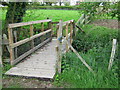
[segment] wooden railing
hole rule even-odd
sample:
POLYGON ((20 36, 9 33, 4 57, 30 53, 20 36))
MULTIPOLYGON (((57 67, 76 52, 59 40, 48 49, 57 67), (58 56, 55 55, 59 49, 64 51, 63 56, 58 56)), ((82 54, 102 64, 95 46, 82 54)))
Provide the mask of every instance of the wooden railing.
POLYGON ((35 50, 39 48, 48 42, 51 41, 52 37, 52 34, 51 35, 49 38, 38 45, 36 46, 34 46, 34 39, 39 37, 48 33, 52 33, 52 25, 52 20, 48 19, 47 20, 43 20, 35 21, 27 22, 19 23, 9 24, 8 29, 9 40, 10 54, 10 61, 11 65, 13 65, 17 63, 27 56, 31 53, 35 51, 35 50), (13 40, 13 28, 24 26, 25 26, 28 25, 30 26, 30 37, 23 40, 17 41, 17 37, 15 34, 15 40, 13 40), (17 50, 14 50, 14 49, 23 44, 28 42, 31 41, 31 49, 20 56, 16 58, 15 59, 15 55, 17 55, 17 50), (42 30, 41 28, 41 31, 43 31, 38 34, 35 34, 34 36, 33 25, 34 24, 39 24, 37 23, 41 23, 42 30), (44 30, 44 24, 42 23, 47 22, 48 24, 49 29, 45 31, 44 30))
POLYGON ((94 75, 94 71, 93 70, 86 62, 79 54, 73 47, 72 44, 73 39, 72 41, 73 32, 77 31, 75 29, 75 27, 74 20, 72 20, 64 22, 61 20, 60 19, 58 33, 57 32, 58 35, 57 36, 58 42, 57 46, 58 45, 56 49, 57 49, 58 54, 58 58, 57 67, 58 73, 61 73, 61 65, 62 53, 64 53, 60 50, 64 47, 62 47, 62 42, 65 41, 66 45, 66 51, 64 52, 69 52, 67 51, 72 50, 81 61, 94 75), (63 32, 62 34, 63 28, 64 25, 66 27, 65 31, 66 29, 66 35, 67 36, 63 37, 63 32), (70 24, 70 33, 67 32, 69 31, 68 27, 70 24))
MULTIPOLYGON (((58 56, 57 69, 60 74, 61 72, 61 64, 62 52, 63 54, 62 50, 63 46, 62 48, 62 43, 66 40, 70 42, 72 45, 73 40, 73 36, 75 32, 75 24, 74 20, 67 21, 63 22, 61 19, 59 22, 59 24, 57 24, 58 29, 57 34, 57 47, 56 47, 58 54, 57 53, 58 56), (64 38, 63 32, 64 28, 63 30, 64 27, 65 25, 65 31, 66 29, 65 33, 65 37, 64 38), (70 26, 70 30, 69 28, 70 26)), ((67 43, 66 42, 66 47, 64 48, 66 48, 65 52, 68 52, 69 48, 67 43)))
POLYGON ((76 23, 76 25, 81 26, 85 24, 87 24, 92 20, 88 19, 90 18, 90 14, 89 16, 84 14, 83 13, 76 23))

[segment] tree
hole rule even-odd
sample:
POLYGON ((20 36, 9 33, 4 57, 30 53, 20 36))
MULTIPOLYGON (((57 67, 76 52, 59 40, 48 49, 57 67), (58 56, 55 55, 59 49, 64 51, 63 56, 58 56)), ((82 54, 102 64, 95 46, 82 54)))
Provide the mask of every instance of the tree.
POLYGON ((3 32, 4 33, 7 35, 8 35, 7 28, 8 28, 8 24, 13 23, 15 23, 22 22, 23 18, 24 15, 26 11, 26 7, 28 3, 26 2, 9 2, 7 11, 6 16, 4 27, 3 32))
MULTIPOLYGON (((2 5, 7 5, 8 7, 7 11, 6 16, 5 22, 3 30, 2 31, 4 35, 5 33, 8 37, 8 24, 13 23, 15 23, 22 22, 23 18, 24 15, 26 11, 26 6, 29 4, 26 2, 13 2, 5 3, 7 2, 2 2, 2 5)), ((4 55, 2 56, 8 56, 8 52, 5 47, 3 47, 3 51, 4 55)))

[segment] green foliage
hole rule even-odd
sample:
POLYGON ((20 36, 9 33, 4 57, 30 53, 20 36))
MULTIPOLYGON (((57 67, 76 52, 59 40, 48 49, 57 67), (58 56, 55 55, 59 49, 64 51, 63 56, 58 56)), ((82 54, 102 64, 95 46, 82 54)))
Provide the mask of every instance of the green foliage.
POLYGON ((6 71, 7 71, 12 67, 9 63, 4 63, 2 70, 3 75, 6 71))
POLYGON ((119 19, 117 20, 120 20, 120 16, 119 18, 120 14, 120 10, 117 9, 120 8, 119 6, 120 2, 116 2, 116 3, 111 5, 110 8, 112 10, 110 14, 112 17, 112 18, 115 17, 119 19))
POLYGON ((97 12, 96 8, 98 8, 100 3, 101 2, 83 2, 78 6, 81 8, 80 13, 82 10, 84 14, 86 14, 90 13, 92 17, 93 16, 95 15, 95 12, 97 12))
POLYGON ((119 13, 118 6, 118 2, 114 3, 106 2, 83 2, 79 5, 80 11, 81 12, 82 10, 83 13, 88 15, 91 16, 91 19, 99 18, 100 16, 104 17, 102 16, 107 15, 107 17, 108 17, 112 16, 110 17, 115 18, 113 17, 118 18, 120 11, 119 13), (99 5, 102 4, 102 6, 99 5))
POLYGON ((118 39, 117 33, 118 31, 113 29, 109 29, 104 27, 89 25, 85 25, 87 26, 83 27, 83 30, 85 30, 86 34, 85 34, 78 32, 76 37, 73 43, 74 47, 79 51, 79 53, 83 58, 91 67, 94 70, 95 74, 94 76, 85 66, 76 55, 72 52, 66 53, 67 54, 63 55, 62 62, 62 74, 57 77, 58 78, 60 78, 56 81, 61 83, 60 84, 64 87, 75 88, 118 88, 118 51, 116 51, 116 52, 112 69, 111 71, 108 71, 108 66, 111 52, 112 46, 112 39, 114 38, 118 39), (67 82, 67 86, 65 85, 67 82), (86 52, 85 50, 86 48, 86 52))
POLYGON ((104 47, 110 44, 110 46, 113 38, 114 38, 118 39, 118 35, 117 33, 118 31, 113 29, 109 29, 105 27, 90 25, 85 25, 87 26, 83 27, 83 30, 85 30, 86 34, 79 32, 77 33, 76 38, 73 43, 74 48, 79 51, 83 50, 81 51, 85 52, 94 47, 98 48, 99 47, 104 47))

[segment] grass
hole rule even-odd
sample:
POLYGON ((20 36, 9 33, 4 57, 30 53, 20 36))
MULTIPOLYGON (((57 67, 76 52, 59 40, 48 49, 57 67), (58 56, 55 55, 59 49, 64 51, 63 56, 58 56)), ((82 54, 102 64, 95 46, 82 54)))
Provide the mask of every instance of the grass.
MULTIPOLYGON (((33 21, 42 20, 49 18, 53 20, 51 21, 59 22, 60 18, 61 19, 64 21, 65 21, 73 19, 76 21, 79 19, 80 15, 80 13, 76 10, 49 10, 35 9, 37 10, 33 9, 35 10, 27 10, 25 16, 23 18, 23 22, 33 21)), ((0 20, 4 21, 5 19, 6 14, 7 10, 0 10, 0 11, 2 14, 0 16, 0 20)), ((36 28, 40 28, 40 25, 35 25, 36 28)))
POLYGON ((67 54, 63 55, 62 62, 62 74, 57 76, 56 79, 55 85, 72 88, 118 88, 118 55, 117 50, 115 57, 112 69, 109 71, 107 70, 109 62, 112 46, 112 39, 114 38, 118 39, 118 35, 117 37, 118 32, 117 30, 111 29, 110 29, 103 27, 91 25, 86 25, 84 28, 83 26, 83 30, 85 30, 86 34, 84 34, 80 32, 78 32, 76 37, 73 43, 74 48, 78 51, 79 51, 79 53, 86 61, 91 67, 94 70, 95 74, 94 76, 77 57, 73 52, 65 53, 67 54))

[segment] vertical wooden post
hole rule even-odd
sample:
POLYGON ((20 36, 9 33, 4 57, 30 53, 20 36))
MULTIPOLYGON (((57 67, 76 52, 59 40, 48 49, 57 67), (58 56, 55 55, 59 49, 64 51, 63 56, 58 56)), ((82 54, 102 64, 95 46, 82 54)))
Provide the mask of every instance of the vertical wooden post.
MULTIPOLYGON (((14 32, 15 42, 17 42, 17 31, 15 30, 14 32)), ((15 58, 17 58, 17 47, 15 47, 15 58)))
POLYGON ((51 29, 51 41, 52 39, 53 32, 52 27, 52 23, 51 20, 48 24, 48 28, 51 29))
POLYGON ((55 34, 56 38, 58 35, 58 31, 59 27, 60 26, 56 25, 56 36, 55 34))
POLYGON ((73 38, 72 40, 73 28, 73 22, 70 22, 70 44, 72 44, 73 38))
POLYGON ((41 29, 42 33, 44 30, 44 23, 42 21, 41 26, 42 28, 41 29))
POLYGON ((111 71, 109 70, 113 67, 112 66, 114 59, 116 48, 117 44, 116 46, 117 42, 117 40, 115 39, 113 39, 113 43, 112 48, 111 55, 108 68, 108 71, 111 71))
MULTIPOLYGON (((42 21, 41 26, 41 30, 43 33, 44 29, 44 23, 42 21)), ((43 43, 44 39, 44 36, 41 36, 41 40, 43 43)))
POLYGON ((73 36, 75 37, 76 36, 76 32, 75 21, 73 21, 73 36))
MULTIPOLYGON (((33 36, 34 32, 33 31, 33 25, 30 25, 30 36, 33 36)), ((34 40, 32 40, 31 43, 31 48, 34 48, 34 40)))
MULTIPOLYGON (((62 47, 62 43, 58 40, 57 41, 58 48, 57 46, 58 50, 58 63, 57 64, 58 68, 57 66, 58 72, 59 73, 61 73, 61 65, 62 53, 61 49, 62 47)), ((61 36, 62 38, 62 31, 63 21, 61 19, 59 22, 59 28, 57 34, 57 39, 59 39, 61 36)))
POLYGON ((13 42, 13 36, 12 29, 8 27, 8 31, 9 39, 10 51, 10 61, 11 65, 12 65, 14 58, 14 48, 12 48, 13 42))
MULTIPOLYGON (((68 22, 66 25, 66 39, 68 42, 68 22)), ((66 53, 68 50, 68 44, 66 42, 66 53)))
POLYGON ((0 70, 1 68, 2 66, 3 68, 2 57, 2 32, 0 35, 0 70))

